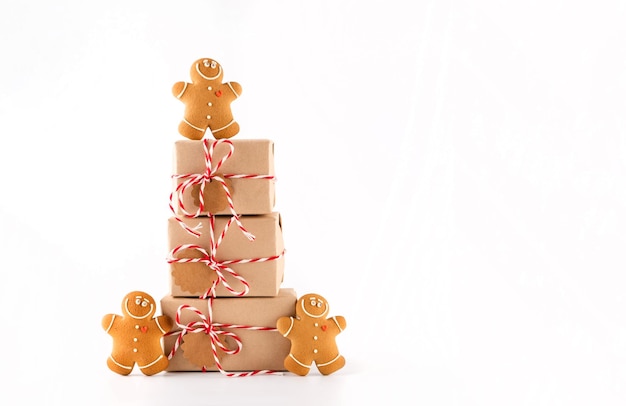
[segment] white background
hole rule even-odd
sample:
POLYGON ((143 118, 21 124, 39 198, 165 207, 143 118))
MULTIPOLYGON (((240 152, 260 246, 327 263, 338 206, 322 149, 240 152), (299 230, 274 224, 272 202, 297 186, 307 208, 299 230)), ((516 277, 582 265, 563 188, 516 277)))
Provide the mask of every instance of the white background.
POLYGON ((20 403, 73 404, 356 404, 366 400, 390 404, 401 398, 422 405, 623 405, 626 400, 626 323, 624 238, 626 193, 626 4, 619 1, 572 2, 560 1, 382 1, 277 1, 181 2, 116 1, 96 2, 3 2, 0 6, 0 232, 3 393, 20 403), (112 341, 99 325, 104 313, 119 313, 120 300, 129 290, 142 289, 159 298, 168 293, 166 230, 172 147, 184 106, 169 93, 172 83, 188 79, 190 63, 200 57, 216 58, 225 68, 224 80, 241 82, 244 94, 231 106, 241 129, 238 138, 269 138, 275 141, 278 210, 282 214, 287 255, 284 287, 326 295, 333 315, 345 315, 349 327, 336 339, 348 365, 333 375, 228 378, 215 373, 116 376, 105 365, 112 341))

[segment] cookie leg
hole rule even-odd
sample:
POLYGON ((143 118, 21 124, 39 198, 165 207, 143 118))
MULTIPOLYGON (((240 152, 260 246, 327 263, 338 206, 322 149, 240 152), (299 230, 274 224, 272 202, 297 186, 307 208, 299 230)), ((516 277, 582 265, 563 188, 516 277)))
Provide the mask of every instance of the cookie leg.
POLYGON ((133 368, 133 363, 129 366, 123 364, 115 360, 112 355, 107 359, 107 365, 111 371, 115 372, 121 375, 126 375, 130 374, 133 368))
POLYGON ((310 364, 308 365, 298 360, 291 354, 289 354, 284 361, 284 365, 287 370, 297 375, 304 376, 308 374, 310 370, 310 364))
POLYGON ((198 127, 194 126, 185 120, 180 122, 178 129, 179 133, 185 137, 192 140, 198 140, 202 139, 204 135, 206 130, 198 127))
POLYGON ((230 138, 237 134, 240 129, 239 124, 233 120, 227 125, 223 127, 212 130, 212 134, 215 139, 219 139, 230 138))
POLYGON ((328 375, 342 368, 345 364, 345 358, 339 354, 335 358, 330 361, 322 363, 315 362, 320 373, 324 375, 328 375))
POLYGON ((167 357, 160 355, 157 359, 145 365, 139 365, 141 372, 148 376, 156 374, 166 369, 169 363, 167 357))

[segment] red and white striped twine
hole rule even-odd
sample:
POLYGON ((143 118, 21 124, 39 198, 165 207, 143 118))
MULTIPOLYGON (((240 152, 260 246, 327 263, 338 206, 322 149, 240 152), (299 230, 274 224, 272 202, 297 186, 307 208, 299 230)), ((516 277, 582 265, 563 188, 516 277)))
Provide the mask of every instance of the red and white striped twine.
MULTIPOLYGON (((257 370, 242 372, 228 372, 224 370, 217 353, 218 348, 223 351, 225 355, 235 355, 239 353, 243 347, 242 340, 233 332, 222 329, 240 329, 262 331, 277 331, 276 328, 234 324, 216 323, 212 322, 212 309, 213 297, 207 298, 208 314, 207 318, 201 311, 194 307, 184 304, 178 307, 174 321, 181 330, 168 333, 165 335, 177 335, 176 340, 172 349, 168 355, 168 359, 172 359, 182 343, 184 335, 190 333, 203 333, 209 335, 211 342, 211 349, 215 364, 219 372, 229 377, 244 377, 262 374, 267 374, 282 375, 282 372, 271 370, 257 370), (193 312, 198 316, 199 320, 190 322, 186 324, 181 323, 181 313, 186 310, 193 312), (220 341, 220 336, 224 336, 232 338, 237 347, 231 350, 220 341)), ((202 371, 206 371, 206 366, 203 366, 202 371)))
POLYGON ((204 194, 204 187, 207 182, 218 181, 224 190, 228 204, 229 209, 235 221, 240 229, 248 239, 254 240, 254 235, 247 231, 241 222, 233 203, 231 194, 225 179, 260 179, 275 180, 275 176, 271 175, 245 174, 227 174, 217 175, 219 169, 234 153, 234 145, 230 140, 226 139, 213 140, 207 139, 203 139, 203 144, 205 164, 205 169, 204 173, 198 174, 178 174, 172 175, 172 179, 182 180, 170 194, 170 201, 169 205, 172 212, 175 216, 176 221, 189 233, 197 237, 202 234, 198 231, 201 225, 199 224, 193 228, 184 223, 176 214, 174 207, 174 201, 178 202, 179 207, 184 216, 191 218, 196 218, 200 216, 205 209, 204 194), (183 198, 185 191, 195 185, 199 185, 199 206, 195 212, 189 212, 184 205, 183 198), (225 143, 229 148, 228 153, 214 165, 214 148, 221 143, 225 143))
POLYGON ((171 250, 167 260, 168 264, 179 263, 204 263, 212 270, 216 272, 217 278, 212 284, 212 286, 199 298, 216 297, 216 287, 221 283, 232 294, 236 296, 243 296, 248 294, 249 290, 249 283, 229 266, 235 264, 251 263, 272 261, 280 258, 284 255, 284 251, 277 255, 267 257, 244 259, 239 259, 218 261, 216 258, 217 251, 225 235, 233 221, 233 217, 231 217, 217 239, 215 239, 215 217, 209 217, 209 238, 210 236, 209 250, 195 244, 183 244, 171 250), (202 258, 177 258, 176 255, 181 251, 188 249, 195 250, 202 254, 202 258), (224 273, 227 273, 240 282, 243 286, 242 290, 238 291, 232 288, 225 278, 224 273))

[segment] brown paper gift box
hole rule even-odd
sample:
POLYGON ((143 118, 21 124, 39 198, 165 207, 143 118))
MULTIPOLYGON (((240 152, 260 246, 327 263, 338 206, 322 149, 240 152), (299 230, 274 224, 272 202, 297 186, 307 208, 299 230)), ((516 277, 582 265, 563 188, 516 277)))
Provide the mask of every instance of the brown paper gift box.
MULTIPOLYGON (((246 326, 276 328, 277 319, 284 316, 295 316, 296 292, 290 288, 282 288, 275 297, 268 298, 250 297, 213 299, 212 312, 213 318, 211 322, 246 326)), ((222 367, 226 372, 265 370, 284 371, 284 359, 289 355, 291 343, 277 331, 263 331, 240 328, 223 328, 223 330, 233 332, 241 339, 242 347, 238 354, 221 354, 219 360, 222 367)), ((175 320, 178 309, 183 305, 194 307, 208 317, 208 299, 190 298, 178 298, 166 295, 161 301, 162 313, 175 320)), ((183 348, 178 347, 170 360, 167 371, 202 371, 203 367, 189 360, 194 357, 212 358, 211 347, 209 343, 204 352, 196 354, 185 354, 183 348)), ((166 355, 171 354, 181 330, 176 326, 164 339, 164 350, 166 355)), ((184 310, 180 314, 180 323, 184 325, 201 319, 194 311, 184 310)), ((216 364, 204 368, 208 371, 218 371, 216 364)), ((206 334, 203 332, 193 333, 189 332, 183 336, 183 341, 189 335, 206 334)), ((237 346, 227 339, 226 344, 231 350, 237 346)))
MULTIPOLYGON (((245 280, 250 286, 246 296, 255 296, 266 297, 275 296, 278 292, 284 276, 284 247, 280 215, 276 211, 265 215, 245 216, 240 217, 243 226, 256 237, 254 241, 249 241, 235 223, 231 224, 217 248, 214 257, 216 261, 242 260, 279 257, 268 261, 229 264, 227 266, 245 280)), ((175 262, 170 264, 171 295, 183 297, 199 297, 205 295, 216 278, 217 273, 205 263, 187 263, 175 262)), ((189 244, 196 244, 211 253, 210 217, 202 217, 181 220, 192 228, 200 222, 202 235, 198 238, 185 231, 175 218, 171 217, 168 224, 169 251, 172 251, 179 247, 189 244)), ((217 242, 231 216, 214 216, 214 237, 217 242)), ((227 284, 236 292, 242 292, 246 285, 228 273, 222 271, 227 284)), ((198 250, 181 250, 172 256, 177 259, 194 258, 201 256, 198 250)), ((215 293, 215 297, 230 297, 239 295, 228 290, 224 283, 219 283, 215 293)))
MULTIPOLYGON (((234 147, 233 152, 217 170, 217 174, 228 175, 251 175, 274 176, 274 146, 273 141, 265 139, 236 139, 216 143, 211 158, 212 167, 216 166, 222 158, 230 153, 229 142, 234 147)), ((226 178, 228 184, 235 212, 241 215, 264 214, 272 212, 275 204, 275 188, 274 179, 260 179, 226 178)), ((196 175, 206 173, 205 153, 203 144, 204 140, 197 141, 191 140, 177 140, 174 145, 174 175, 196 175)), ((219 182, 210 182, 215 187, 212 192, 205 192, 205 210, 198 214, 199 204, 197 198, 199 186, 196 187, 194 199, 193 187, 187 188, 182 194, 182 202, 187 215, 209 215, 212 200, 219 199, 218 208, 211 214, 232 214, 231 208, 227 204, 224 190, 219 182)), ((173 198, 172 205, 177 215, 185 215, 181 209, 178 198, 173 198)), ((180 185, 188 178, 174 179, 174 191, 180 185)), ((205 140, 210 143, 217 140, 205 140)))

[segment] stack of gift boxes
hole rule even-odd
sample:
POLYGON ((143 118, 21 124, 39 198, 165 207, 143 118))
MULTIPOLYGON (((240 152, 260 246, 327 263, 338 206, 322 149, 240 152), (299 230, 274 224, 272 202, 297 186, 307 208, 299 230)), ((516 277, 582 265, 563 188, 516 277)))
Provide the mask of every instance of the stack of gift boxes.
POLYGON ((122 305, 124 316, 109 314, 103 317, 102 326, 114 339, 113 351, 106 364, 113 372, 128 375, 136 362, 145 375, 166 371, 219 371, 229 376, 245 376, 286 371, 305 376, 314 362, 321 374, 327 375, 343 367, 345 363, 334 342, 335 336, 346 328, 343 316, 328 317, 328 304, 321 295, 310 293, 298 299, 294 289, 282 287, 285 264, 281 216, 275 209, 274 144, 268 139, 232 139, 240 130, 230 111, 230 103, 241 95, 241 86, 235 82, 222 83, 222 67, 216 62, 206 57, 193 62, 190 73, 193 83, 177 82, 172 89, 172 94, 186 104, 185 113, 177 131, 185 138, 174 141, 172 188, 170 195, 171 216, 167 228, 170 292, 160 300, 162 316, 147 320, 154 315, 153 298, 145 292, 133 291, 126 296, 122 305))
POLYGON ((295 316, 296 292, 292 289, 282 287, 285 264, 281 216, 275 210, 274 146, 270 139, 205 139, 198 140, 181 139, 174 142, 173 188, 170 197, 171 216, 168 223, 167 234, 170 253, 168 257, 171 292, 161 300, 161 311, 175 322, 174 329, 164 337, 164 351, 170 358, 168 371, 219 371, 226 373, 241 371, 283 371, 285 357, 289 354, 290 342, 275 329, 277 319, 286 316, 295 316))

